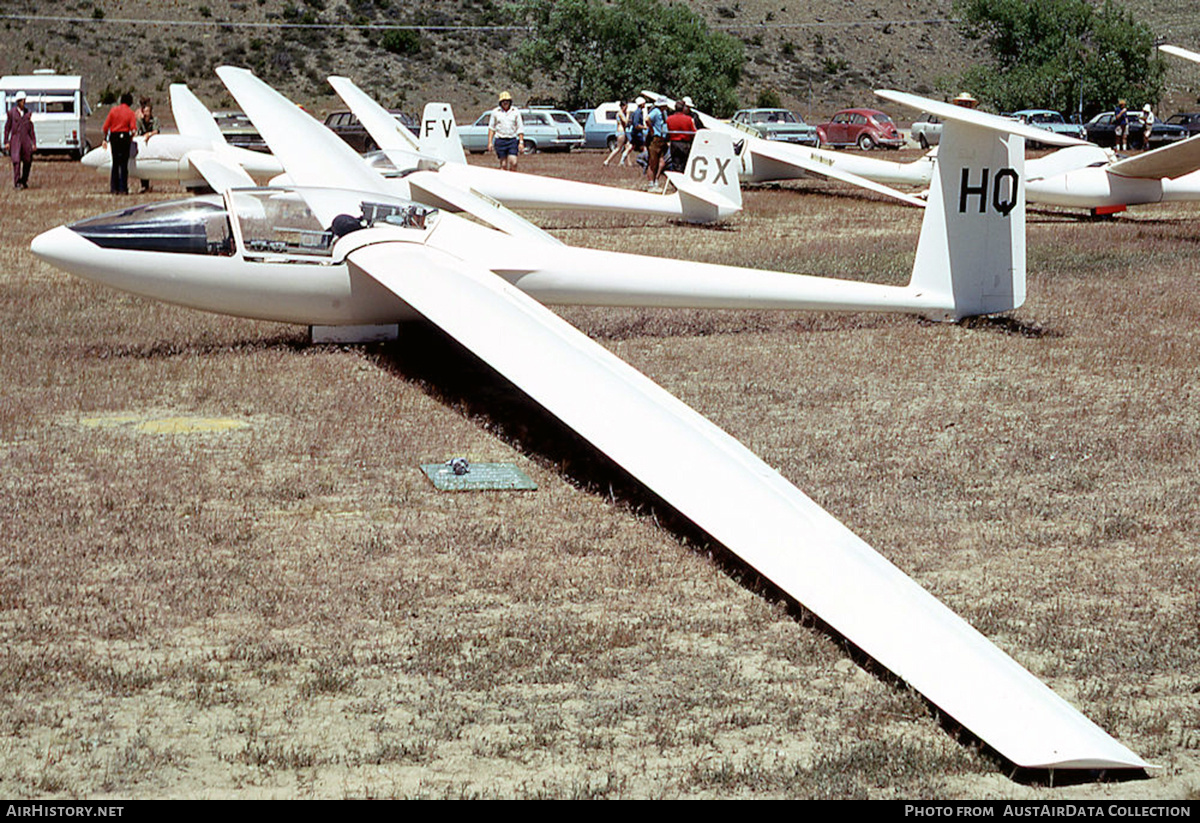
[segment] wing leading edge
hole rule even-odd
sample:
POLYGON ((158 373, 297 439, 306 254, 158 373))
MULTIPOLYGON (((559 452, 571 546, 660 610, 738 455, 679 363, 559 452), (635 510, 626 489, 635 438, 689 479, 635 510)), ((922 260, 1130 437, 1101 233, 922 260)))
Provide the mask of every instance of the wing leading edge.
POLYGON ((1100 729, 728 434, 522 292, 486 270, 429 247, 384 242, 352 251, 348 260, 444 330, 704 530, 1018 766, 1033 768, 1147 768, 1147 763, 1100 729))

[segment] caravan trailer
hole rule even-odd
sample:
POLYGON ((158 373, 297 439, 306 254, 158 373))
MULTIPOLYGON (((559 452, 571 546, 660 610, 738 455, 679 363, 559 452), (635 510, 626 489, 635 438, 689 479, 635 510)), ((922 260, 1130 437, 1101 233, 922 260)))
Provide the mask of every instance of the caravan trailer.
POLYGON ((90 148, 85 133, 86 117, 92 112, 84 94, 83 77, 76 75, 58 75, 48 70, 40 70, 31 75, 9 75, 0 77, 0 96, 3 100, 3 109, 0 113, 0 122, 6 121, 9 110, 15 105, 15 96, 20 91, 27 92, 26 106, 32 113, 38 152, 47 153, 57 152, 69 153, 80 159, 90 148))

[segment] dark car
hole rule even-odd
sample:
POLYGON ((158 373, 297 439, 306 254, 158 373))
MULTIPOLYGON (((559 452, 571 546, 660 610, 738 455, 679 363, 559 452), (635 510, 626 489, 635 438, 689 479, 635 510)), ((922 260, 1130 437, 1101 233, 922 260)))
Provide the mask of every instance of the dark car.
POLYGON ((212 115, 227 143, 242 148, 267 153, 271 152, 269 147, 249 119, 242 111, 214 111, 212 115))
POLYGON ((1166 123, 1169 125, 1176 125, 1186 129, 1191 136, 1200 133, 1200 113, 1178 113, 1167 118, 1166 123))
POLYGON ((821 145, 837 146, 856 146, 864 151, 880 146, 891 149, 899 149, 904 143, 904 139, 889 116, 881 111, 870 109, 848 109, 837 112, 830 121, 816 126, 821 145))
MULTIPOLYGON (((363 153, 376 150, 378 146, 354 114, 348 111, 341 111, 328 114, 324 124, 333 131, 359 153, 363 153)), ((415 135, 419 135, 419 125, 413 117, 402 111, 393 109, 388 111, 392 116, 415 135)))
MULTIPOLYGON (((1181 126, 1157 121, 1152 126, 1149 146, 1143 145, 1143 130, 1140 112, 1129 112, 1128 117, 1129 124, 1128 145, 1132 148, 1141 149, 1152 148, 1185 139, 1189 136, 1187 129, 1181 126)), ((1085 139, 1100 146, 1116 146, 1115 129, 1113 112, 1104 112, 1092 118, 1085 126, 1085 139)))

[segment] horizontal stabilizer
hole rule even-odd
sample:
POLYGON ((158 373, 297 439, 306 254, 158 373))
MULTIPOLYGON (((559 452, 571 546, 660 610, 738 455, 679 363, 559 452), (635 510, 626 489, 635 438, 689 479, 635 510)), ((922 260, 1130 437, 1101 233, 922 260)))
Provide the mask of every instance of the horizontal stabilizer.
POLYGON ((935 115, 944 120, 951 120, 990 130, 1022 136, 1027 140, 1043 144, 1066 146, 1087 145, 1087 141, 1027 125, 1013 119, 907 93, 891 90, 876 90, 876 94, 883 98, 920 111, 925 111, 935 115))
POLYGON ((1106 169, 1109 173, 1131 178, 1158 179, 1173 179, 1200 169, 1200 134, 1190 138, 1115 162, 1106 169))
POLYGON ((253 179, 242 167, 235 164, 226 163, 214 153, 205 151, 190 151, 185 158, 200 174, 208 185, 216 192, 222 192, 230 188, 253 187, 257 185, 253 179))

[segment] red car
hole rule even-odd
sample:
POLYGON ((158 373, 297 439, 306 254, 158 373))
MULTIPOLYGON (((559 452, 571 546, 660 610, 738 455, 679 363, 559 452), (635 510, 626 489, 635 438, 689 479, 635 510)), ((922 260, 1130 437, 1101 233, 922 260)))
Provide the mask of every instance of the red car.
POLYGON ((904 143, 904 139, 889 116, 878 110, 857 108, 839 111, 830 121, 816 126, 821 145, 838 146, 856 146, 864 151, 879 146, 898 150, 904 143))

